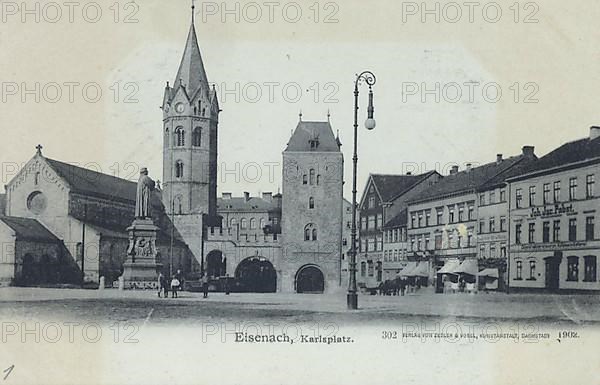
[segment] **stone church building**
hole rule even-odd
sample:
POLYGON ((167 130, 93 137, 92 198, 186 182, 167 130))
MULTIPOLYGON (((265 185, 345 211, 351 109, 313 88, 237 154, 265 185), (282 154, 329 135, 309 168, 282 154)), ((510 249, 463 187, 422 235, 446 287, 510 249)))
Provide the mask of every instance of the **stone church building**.
MULTIPOLYGON (((192 21, 179 69, 174 82, 166 85, 163 102, 163 185, 154 191, 152 199, 152 219, 159 230, 157 242, 158 261, 166 275, 180 269, 191 282, 207 271, 217 288, 219 279, 233 280, 234 290, 268 292, 272 291, 312 293, 335 291, 341 288, 340 271, 341 267, 343 159, 340 140, 334 136, 330 122, 299 122, 283 153, 283 175, 282 194, 265 193, 262 197, 232 197, 229 192, 217 199, 217 164, 219 105, 214 87, 209 84, 199 47, 195 28, 192 21)), ((134 219, 136 183, 45 157, 39 145, 36 154, 5 187, 6 194, 0 197, 0 238, 3 244, 0 265, 0 285, 78 284, 85 275, 85 282, 97 283, 102 275, 109 284, 121 276, 127 256, 128 236, 126 229, 134 219)))

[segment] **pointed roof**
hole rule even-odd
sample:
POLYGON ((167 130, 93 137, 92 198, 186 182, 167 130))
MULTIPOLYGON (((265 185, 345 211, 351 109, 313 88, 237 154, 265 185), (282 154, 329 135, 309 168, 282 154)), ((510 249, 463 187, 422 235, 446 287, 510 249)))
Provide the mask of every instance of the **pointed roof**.
POLYGON ((329 122, 322 122, 300 121, 294 131, 285 151, 302 152, 308 152, 312 151, 317 152, 340 152, 340 147, 333 133, 332 127, 329 122), (318 146, 312 148, 310 142, 314 140, 318 141, 318 146))
POLYGON ((384 174, 371 174, 370 176, 383 202, 389 202, 402 195, 427 178, 437 172, 432 170, 426 173, 418 175, 406 175, 384 174))
POLYGON ((175 81, 173 85, 173 89, 177 89, 181 83, 184 85, 187 91, 188 95, 194 95, 202 84, 205 91, 208 89, 208 82, 203 62, 200 51, 194 24, 192 21, 189 32, 184 52, 175 81))

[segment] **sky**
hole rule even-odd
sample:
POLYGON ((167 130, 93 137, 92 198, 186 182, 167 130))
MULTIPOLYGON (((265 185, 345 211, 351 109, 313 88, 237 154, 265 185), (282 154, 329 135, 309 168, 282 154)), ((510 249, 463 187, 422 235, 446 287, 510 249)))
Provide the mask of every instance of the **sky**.
MULTIPOLYGON (((598 109, 600 31, 594 27, 600 14, 600 2, 589 2, 582 6, 562 1, 526 2, 481 2, 470 8, 461 3, 435 2, 362 1, 196 2, 195 23, 209 81, 217 86, 222 110, 219 128, 219 192, 244 193, 276 192, 281 186, 281 154, 302 113, 303 120, 330 120, 334 131, 339 133, 345 158, 345 197, 350 198, 353 118, 353 87, 356 74, 368 69, 377 75, 374 87, 376 130, 365 130, 368 87, 360 87, 358 184, 361 189, 370 173, 419 173, 435 169, 446 175, 452 164, 493 162, 497 153, 516 156, 524 145, 534 145, 539 157, 566 142, 587 136, 590 125, 600 124, 598 109)), ((0 48, 1 100, 0 129, 4 135, 0 145, 3 185, 9 182, 19 167, 34 155, 36 144, 42 144, 45 156, 134 180, 141 167, 148 167, 152 178, 162 180, 162 99, 166 81, 174 82, 191 20, 190 0, 132 2, 84 2, 71 8, 32 1, 4 4, 0 12, 0 48)))

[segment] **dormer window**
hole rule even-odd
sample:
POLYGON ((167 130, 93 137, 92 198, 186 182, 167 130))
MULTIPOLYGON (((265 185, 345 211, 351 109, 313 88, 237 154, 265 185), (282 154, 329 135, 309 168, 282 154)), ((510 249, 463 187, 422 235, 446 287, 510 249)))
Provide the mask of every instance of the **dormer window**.
POLYGON ((319 140, 317 139, 313 139, 309 140, 310 149, 314 149, 318 148, 319 144, 319 140))

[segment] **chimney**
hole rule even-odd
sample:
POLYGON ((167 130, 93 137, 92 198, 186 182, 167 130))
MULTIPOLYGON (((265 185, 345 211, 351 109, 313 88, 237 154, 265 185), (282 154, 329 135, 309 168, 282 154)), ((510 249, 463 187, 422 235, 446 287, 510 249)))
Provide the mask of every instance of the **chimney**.
POLYGON ((230 200, 232 197, 232 193, 228 192, 223 192, 222 194, 222 198, 226 200, 230 200))
POLYGON ((459 167, 458 165, 453 165, 450 171, 450 175, 453 175, 458 173, 459 167))
POLYGON ((496 163, 499 164, 503 161, 503 154, 497 154, 496 163))
POLYGON ((522 153, 525 157, 532 158, 535 156, 534 151, 535 147, 533 146, 523 146, 522 151, 522 153))
POLYGON ((412 176, 412 172, 407 172, 406 175, 408 176, 412 176))
POLYGON ((472 170, 472 163, 467 163, 466 166, 466 171, 468 172, 472 170))
POLYGON ((244 195, 245 201, 249 201, 250 199, 250 193, 248 192, 244 192, 244 195))
POLYGON ((268 201, 272 201, 273 196, 272 192, 263 192, 262 195, 262 199, 268 201))
POLYGON ((598 126, 592 126, 590 129, 590 140, 593 140, 598 138, 599 136, 600 138, 600 127, 598 126))

